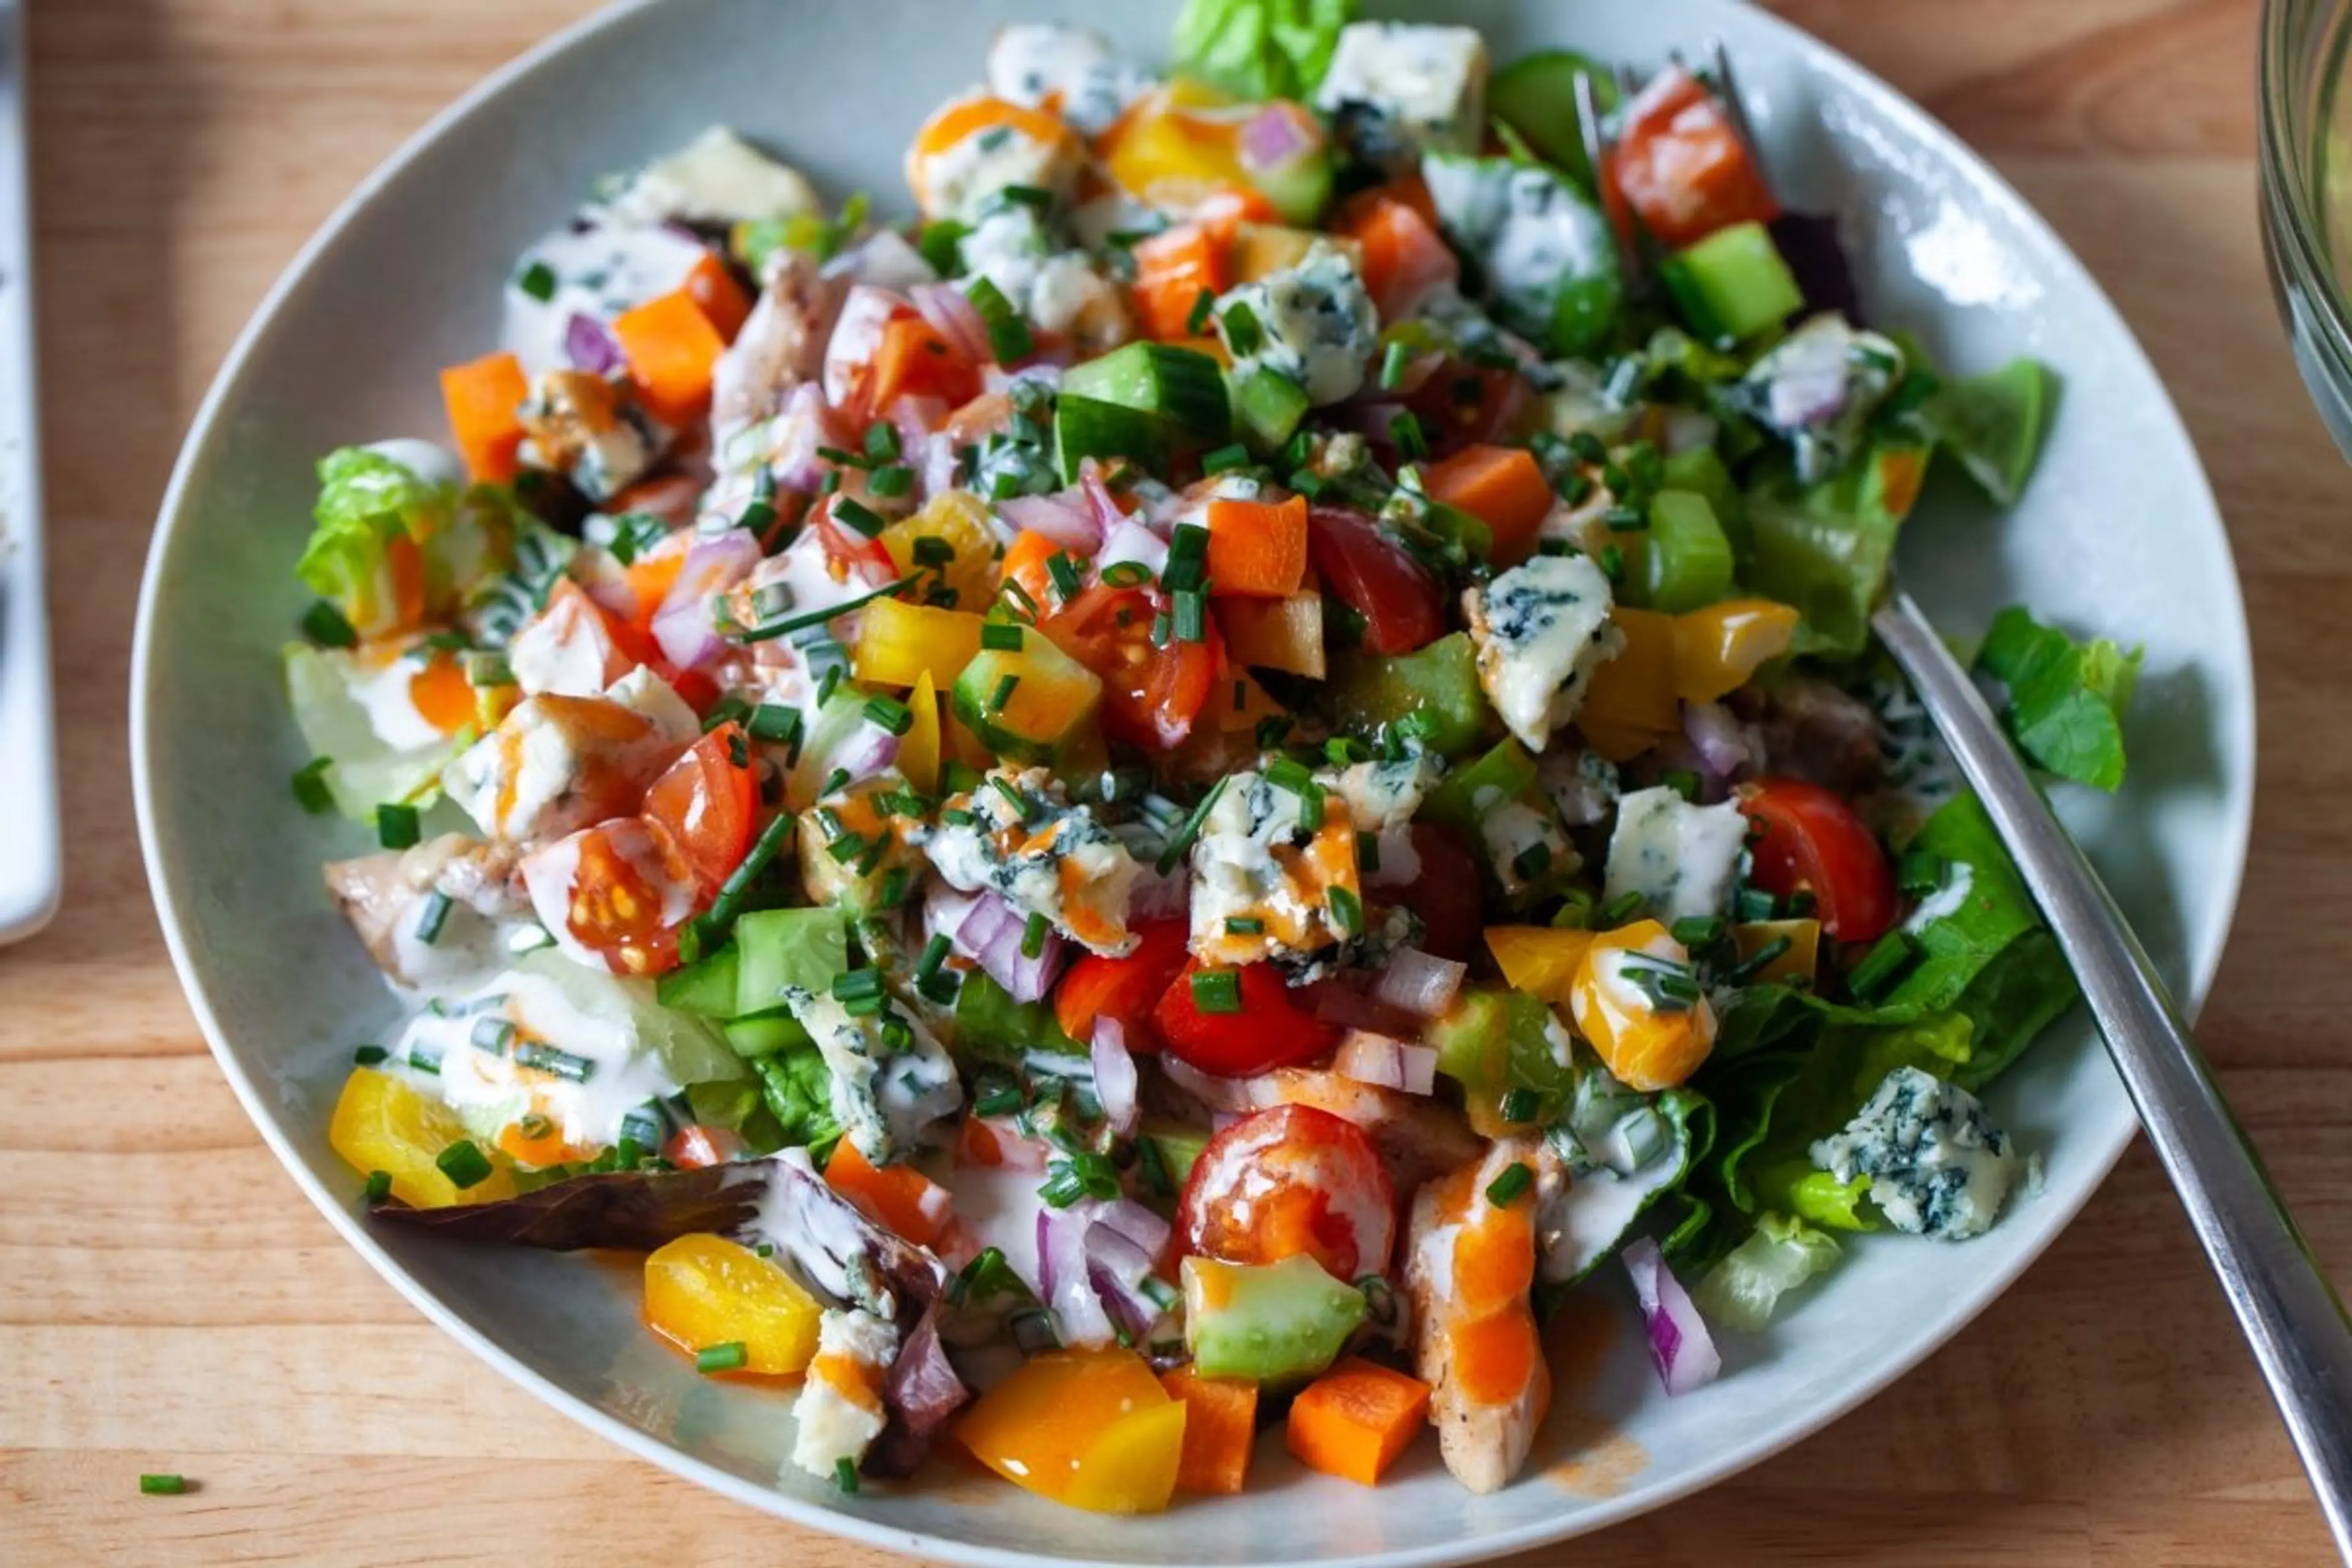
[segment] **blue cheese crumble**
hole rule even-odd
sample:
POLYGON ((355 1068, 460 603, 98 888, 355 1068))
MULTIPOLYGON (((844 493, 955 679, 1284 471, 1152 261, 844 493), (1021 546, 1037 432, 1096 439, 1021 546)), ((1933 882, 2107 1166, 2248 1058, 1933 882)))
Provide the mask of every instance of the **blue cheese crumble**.
POLYGON ((1234 357, 1236 376, 1256 370, 1271 371, 1301 386, 1316 407, 1339 403, 1354 395, 1364 384, 1367 361, 1377 344, 1377 310, 1352 263, 1338 249, 1318 241, 1296 266, 1276 271, 1228 291, 1216 303, 1218 330, 1234 357))
POLYGON ((1141 868, 1125 844, 1084 805, 1073 804, 1048 770, 998 768, 971 794, 949 798, 935 824, 912 833, 941 878, 962 892, 994 892, 1021 915, 1040 915, 1060 932, 1097 953, 1123 957, 1138 941, 1127 927, 1128 903, 1141 868))
POLYGON ((1316 108, 1342 121, 1373 120, 1391 143, 1421 151, 1476 152, 1485 131, 1485 95, 1490 60, 1481 34, 1467 26, 1359 21, 1343 28, 1315 98, 1316 108))
POLYGON ((1605 898, 1612 902, 1628 894, 1639 896, 1644 912, 1665 922, 1722 915, 1728 910, 1745 856, 1748 821, 1734 802, 1709 806, 1693 805, 1673 788, 1659 786, 1627 794, 1620 800, 1606 868, 1605 898))
POLYGON ((1798 481, 1808 484, 1823 481, 1843 469, 1865 440, 1870 418, 1905 375, 1906 359, 1899 345, 1880 334, 1856 330, 1833 311, 1813 317, 1753 364, 1738 390, 1742 400, 1762 423, 1790 442, 1798 481))
POLYGON ((1480 682, 1505 724, 1531 752, 1541 752, 1555 730, 1571 721, 1580 708, 1593 671, 1621 650, 1622 637, 1610 623, 1613 601, 1608 579, 1591 560, 1580 556, 1538 556, 1464 594, 1464 604, 1476 651, 1480 682))
POLYGON ((1434 153, 1423 160, 1423 174, 1447 237, 1481 264, 1491 304, 1502 324, 1538 343, 1554 339, 1564 308, 1576 304, 1576 291, 1604 292, 1615 284, 1619 271, 1615 237, 1601 209, 1562 175, 1547 168, 1496 160, 1434 153))
POLYGON ((1955 1242, 1980 1235, 1992 1225, 2022 1168, 2009 1138, 1992 1123, 1981 1104, 1966 1090, 1911 1066, 1892 1070, 1843 1131, 1811 1146, 1814 1164, 1843 1183, 1868 1176, 1870 1198, 1896 1227, 1911 1233, 1955 1242))
POLYGON ((962 1106, 961 1085, 947 1052, 919 1021, 906 1018, 887 1006, 872 1014, 854 1015, 834 995, 788 985, 783 992, 787 1007, 815 1045, 829 1069, 829 1107, 846 1138, 876 1166, 906 1159, 920 1147, 926 1130, 962 1106))
POLYGON ((1106 40, 1091 30, 1057 24, 1014 24, 998 30, 987 57, 985 75, 992 95, 1032 109, 1051 106, 1067 124, 1089 137, 1099 135, 1152 84, 1150 77, 1118 58, 1106 40))

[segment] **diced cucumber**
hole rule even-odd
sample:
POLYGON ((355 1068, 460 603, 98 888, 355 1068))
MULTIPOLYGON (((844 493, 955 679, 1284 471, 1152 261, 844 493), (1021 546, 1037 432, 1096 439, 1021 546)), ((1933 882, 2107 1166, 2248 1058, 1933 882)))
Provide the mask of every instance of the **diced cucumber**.
POLYGON ((1141 1129, 1140 1139, 1153 1144, 1171 1180, 1180 1188, 1188 1178, 1194 1163, 1204 1150, 1209 1135, 1207 1131, 1184 1123, 1147 1119, 1141 1129))
POLYGON ((1523 992, 1481 987, 1465 990, 1449 1012, 1428 1027, 1426 1040, 1438 1053, 1435 1070, 1460 1085, 1472 1129, 1484 1137, 1499 1137, 1528 1123, 1547 1124, 1563 1113, 1575 1095, 1576 1069, 1560 1064, 1547 1024, 1557 1020, 1545 1002, 1523 992), (1534 1104, 1512 1106, 1525 1119, 1522 1122, 1507 1121, 1502 1112, 1514 1089, 1534 1097, 1534 1104))
POLYGON ((730 942, 695 963, 663 974, 656 983, 656 998, 662 1006, 709 1019, 724 1020, 736 1016, 739 992, 739 952, 730 942))
POLYGON ((955 1000, 955 1045, 958 1054, 971 1061, 1021 1067, 1032 1052, 1084 1058, 1088 1048, 1075 1042, 1061 1028, 1048 1002, 1015 1003, 1008 992, 982 971, 975 969, 963 973, 955 1000))
POLYGON ((1311 405, 1308 393, 1291 379, 1273 371, 1261 368, 1237 379, 1232 384, 1232 413, 1251 446, 1262 454, 1278 450, 1290 440, 1311 405))
POLYGON ((1172 453, 1174 426, 1160 416, 1097 398, 1065 394, 1057 398, 1055 417, 1057 464, 1065 483, 1077 483, 1082 460, 1090 457, 1101 461, 1125 457, 1156 476, 1167 473, 1172 453))
POLYGON ((768 1056, 811 1044, 810 1037, 790 1015, 780 1014, 770 1016, 736 1019, 722 1024, 721 1029, 730 1047, 747 1059, 768 1056))
POLYGON ((1710 342, 1744 342, 1766 332, 1804 307, 1803 293, 1762 223, 1751 221, 1729 226, 1661 262, 1659 273, 1696 337, 1710 342))
POLYGON ((1455 632, 1410 654, 1392 656, 1360 653, 1347 659, 1328 689, 1332 722, 1339 731, 1370 742, 1380 739, 1383 731, 1410 721, 1430 751, 1450 758, 1476 748, 1489 726, 1490 710, 1478 680, 1475 648, 1467 633, 1455 632))
POLYGON ((1662 489, 1691 492, 1706 498, 1717 521, 1738 552, 1745 553, 1748 536, 1745 497, 1722 457, 1709 447, 1676 453, 1664 460, 1662 489))
POLYGON ((1054 763, 1090 730, 1101 698, 1101 680, 1040 634, 1032 631, 1020 650, 981 649, 956 681, 950 695, 952 713, 988 748, 1001 757, 1026 763, 1054 763))
POLYGON ((1265 196, 1286 224, 1306 227, 1315 224, 1330 200, 1335 182, 1335 162, 1328 146, 1312 151, 1285 164, 1250 173, 1250 183, 1265 196))
POLYGON ((1475 761, 1451 773, 1427 797, 1422 816, 1456 829, 1475 843, 1481 841, 1481 826, 1487 806, 1528 797, 1535 789, 1538 775, 1535 761, 1516 739, 1507 738, 1475 761))
POLYGON ((1231 411, 1221 365, 1209 355, 1192 349, 1160 342, 1137 342, 1066 371, 1061 385, 1062 394, 1158 416, 1171 424, 1190 443, 1203 447, 1222 446, 1231 438, 1231 411))
POLYGON ((1926 401, 1920 417, 1940 444, 2000 505, 2015 505, 2036 463, 2059 388, 2055 374, 2038 361, 2022 357, 1999 370, 1947 383, 1926 401))
POLYGON ((1567 172, 1589 191, 1596 187, 1578 118, 1575 81, 1580 76, 1590 79, 1596 109, 1604 116, 1615 110, 1619 98, 1612 70, 1584 55, 1570 50, 1544 50, 1517 58, 1495 74, 1487 87, 1488 114, 1514 129, 1539 156, 1567 172))
POLYGON ((1181 1266, 1187 1342, 1201 1375, 1245 1377, 1261 1383, 1296 1383, 1327 1370, 1367 1316, 1368 1305, 1360 1291, 1330 1277, 1313 1258, 1297 1254, 1274 1265, 1250 1266, 1228 1264, 1196 1255, 1185 1258, 1181 1266))
POLYGON ((1673 614, 1696 609, 1728 597, 1733 590, 1734 561, 1731 546, 1706 498, 1695 492, 1664 489, 1651 500, 1648 527, 1642 537, 1642 563, 1644 607, 1673 614))
POLYGON ((771 1016, 785 1008, 787 987, 815 993, 825 993, 848 966, 846 923, 840 910, 825 908, 751 911, 740 917, 733 929, 738 963, 737 1018, 771 1016))

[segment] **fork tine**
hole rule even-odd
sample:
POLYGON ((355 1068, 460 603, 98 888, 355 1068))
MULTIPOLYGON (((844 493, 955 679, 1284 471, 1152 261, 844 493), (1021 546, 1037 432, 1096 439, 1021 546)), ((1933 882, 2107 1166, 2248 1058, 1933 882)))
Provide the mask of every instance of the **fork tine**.
MULTIPOLYGON (((1579 72, 1572 80, 1579 129, 1597 188, 1607 180, 1609 144, 1591 76, 1579 72)), ((1622 227, 1613 221, 1609 225, 1619 254, 1621 268, 1628 292, 1638 296, 1646 293, 1648 281, 1638 247, 1622 227)))
POLYGON ((1726 104, 1734 130, 1752 157, 1760 161, 1759 144, 1733 69, 1729 53, 1721 37, 1709 37, 1707 45, 1709 66, 1718 91, 1726 104))

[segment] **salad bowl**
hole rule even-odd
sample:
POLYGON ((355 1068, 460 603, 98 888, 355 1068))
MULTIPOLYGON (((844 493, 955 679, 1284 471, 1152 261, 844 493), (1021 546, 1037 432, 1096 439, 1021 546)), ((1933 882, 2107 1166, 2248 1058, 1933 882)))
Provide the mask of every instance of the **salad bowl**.
MULTIPOLYGON (((1906 1237, 1874 1237, 1767 1332, 1726 1337, 1720 1382, 1669 1398, 1644 1357, 1630 1290, 1562 1323, 1556 1411, 1518 1484, 1483 1497, 1456 1489, 1424 1443, 1370 1493, 1262 1449, 1250 1492, 1132 1522, 1086 1516, 939 1464, 914 1484, 848 1494, 790 1470, 784 1397, 708 1378, 643 1331, 632 1295, 576 1258, 489 1249, 371 1223, 325 1132, 355 1042, 382 1037, 397 1006, 320 896, 318 862, 357 850, 348 828, 287 812, 284 782, 308 756, 280 700, 278 650, 306 602, 284 565, 302 542, 319 453, 390 436, 436 436, 435 374, 494 338, 498 279, 597 179, 724 121, 793 162, 835 198, 860 189, 898 205, 900 151, 934 105, 970 81, 996 26, 1042 16, 1023 0, 867 0, 855 6, 750 0, 674 0, 601 14, 491 77, 370 178, 293 263, 232 353, 191 431, 160 518, 142 592, 132 682, 132 748, 143 851, 173 960, 222 1068, 298 1184, 375 1269, 467 1349, 536 1395, 634 1452, 750 1506, 880 1546, 958 1562, 1440 1563, 1503 1553, 1593 1530, 1681 1498, 1818 1429, 1917 1363, 2001 1292, 2078 1212, 2132 1136, 2132 1111, 2086 1023, 2069 1017, 1987 1094, 1994 1114, 2039 1161, 2041 1183, 1991 1233, 1960 1248, 1906 1237)), ((2058 369, 2065 397, 2033 486, 2000 520, 1961 490, 1934 485, 1905 532, 1903 576, 1949 631, 1974 636, 2004 605, 2146 649, 2126 784, 2111 797, 2066 791, 2063 808, 2178 994, 2194 1006, 2220 963, 2244 858, 2253 783, 2252 661, 2228 542, 2194 452, 2154 372, 2096 285, 2021 200, 1961 145, 1880 81, 1770 15, 1721 0, 1657 0, 1644 6, 1467 0, 1443 19, 1480 28, 1497 58, 1548 45, 1648 66, 1719 37, 1734 60, 1755 136, 1789 205, 1836 216, 1873 322, 1913 332, 1937 363, 1968 374, 2031 355, 2058 369)), ((1085 19, 1141 63, 1161 58, 1173 5, 1131 5, 1085 19)))

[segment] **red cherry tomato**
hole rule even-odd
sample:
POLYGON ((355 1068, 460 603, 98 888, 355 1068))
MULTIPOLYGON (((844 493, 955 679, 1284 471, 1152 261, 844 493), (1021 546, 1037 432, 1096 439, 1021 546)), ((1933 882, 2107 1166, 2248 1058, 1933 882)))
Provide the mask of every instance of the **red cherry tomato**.
POLYGON ((1805 889, 1814 896, 1822 930, 1839 942, 1873 942, 1894 926, 1897 917, 1896 889, 1886 853, 1868 826, 1842 798, 1819 784, 1773 778, 1739 792, 1739 806, 1761 832, 1751 851, 1753 885, 1780 897, 1805 889))
POLYGON ((1738 135, 1725 107, 1703 83, 1676 67, 1664 73, 1630 103, 1610 161, 1611 183, 1659 243, 1675 247, 1691 245, 1723 228, 1748 220, 1769 222, 1780 211, 1763 177, 1738 135))
POLYGON ((1317 506, 1309 509, 1309 559, 1328 591, 1366 620, 1365 647, 1385 655, 1409 653, 1433 641, 1445 631, 1443 597, 1435 579, 1401 547, 1385 539, 1365 517, 1343 508, 1317 506))
POLYGON ((672 890, 694 887, 694 870, 677 842, 657 825, 642 818, 619 818, 573 836, 578 854, 565 901, 564 921, 569 936, 605 959, 615 973, 643 976, 659 974, 677 965, 677 933, 684 921, 666 921, 672 890))
POLYGON ((1139 941, 1134 951, 1120 958, 1088 953, 1069 967, 1053 994, 1055 1016, 1064 1033, 1082 1045, 1089 1040, 1097 1016, 1112 1017, 1122 1026, 1130 1050, 1158 1050, 1160 1040, 1151 1020, 1153 1008, 1188 961, 1189 923, 1179 919, 1138 923, 1133 929, 1139 941))
POLYGON ((1040 625, 1047 638, 1102 679, 1104 727, 1112 737, 1150 749, 1171 749, 1185 741, 1223 668, 1223 647, 1213 620, 1207 621, 1202 641, 1170 640, 1155 647, 1151 635, 1154 621, 1166 605, 1151 589, 1096 584, 1040 625))
POLYGON ((1386 1268, 1394 1232, 1396 1201, 1387 1174, 1367 1135, 1350 1121, 1316 1107, 1284 1104, 1237 1121, 1212 1138, 1193 1164, 1180 1201, 1175 1233, 1181 1250, 1241 1265, 1275 1264, 1293 1256, 1309 1256, 1337 1279, 1349 1282, 1386 1268))
POLYGON ((682 847, 706 896, 712 893, 741 862, 753 839, 757 790, 749 740, 738 724, 730 721, 710 731, 675 762, 646 792, 643 812, 682 847))
POLYGON ((1202 1071, 1225 1077, 1243 1077, 1307 1061, 1327 1053, 1337 1044, 1338 1031, 1298 1005, 1280 972, 1266 963, 1221 971, 1236 976, 1239 1005, 1235 1012, 1203 1012, 1198 1007, 1192 980, 1203 968, 1194 960, 1170 984, 1154 1010, 1153 1021, 1169 1054, 1202 1071))
POLYGON ((1420 918, 1424 929, 1418 946, 1436 957, 1467 962, 1478 948, 1485 930, 1479 863, 1456 832, 1438 823, 1414 822, 1410 829, 1412 850, 1419 866, 1412 880, 1394 886, 1376 885, 1368 888, 1367 897, 1406 907, 1420 918))

